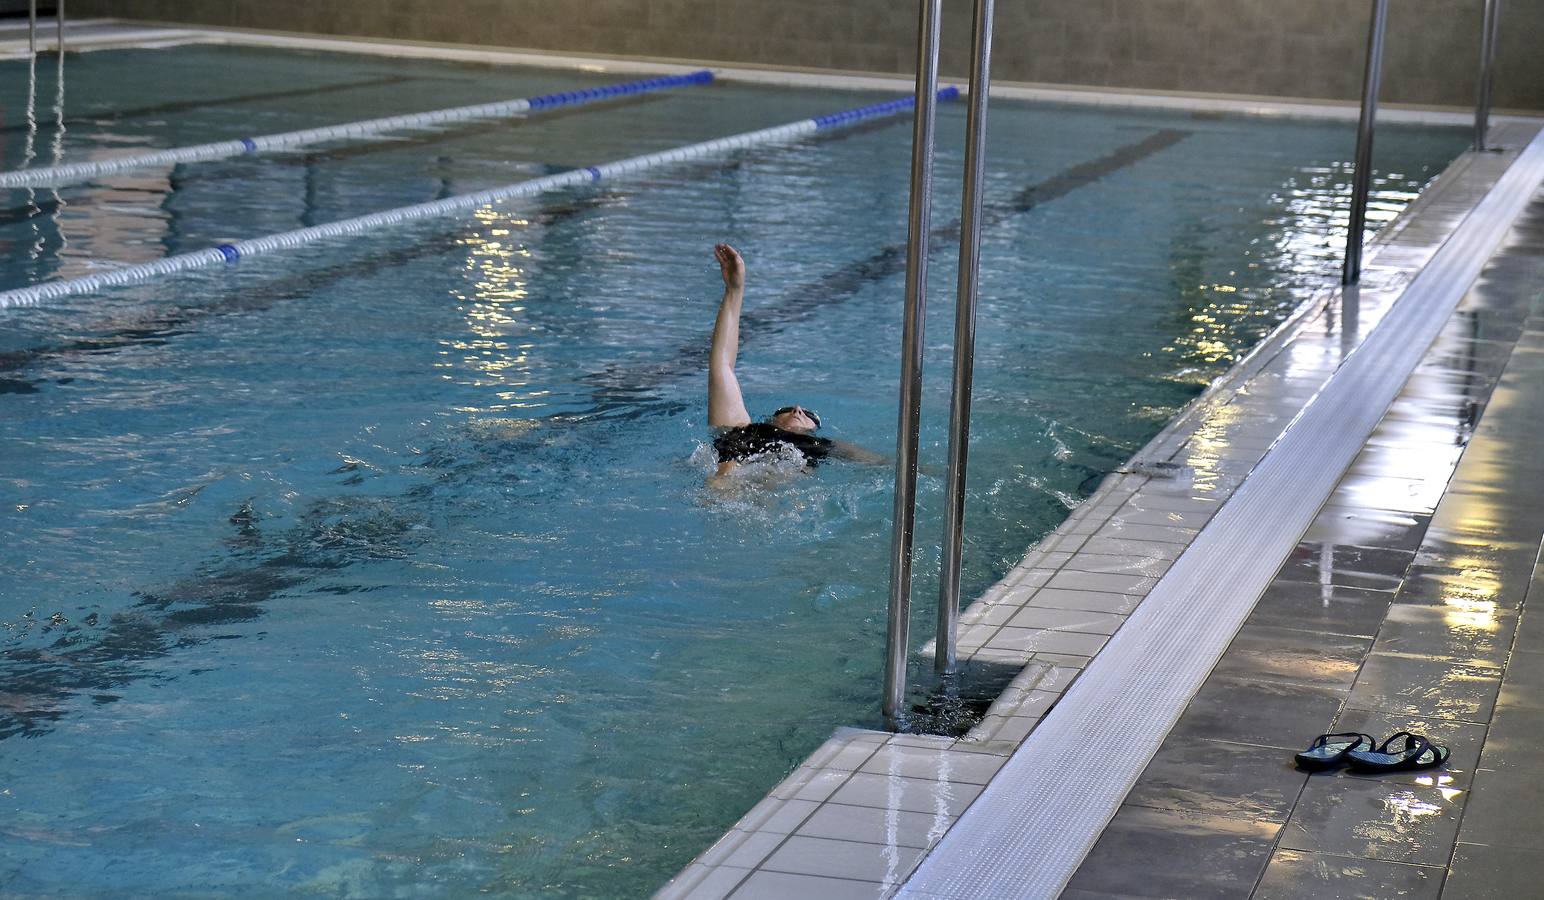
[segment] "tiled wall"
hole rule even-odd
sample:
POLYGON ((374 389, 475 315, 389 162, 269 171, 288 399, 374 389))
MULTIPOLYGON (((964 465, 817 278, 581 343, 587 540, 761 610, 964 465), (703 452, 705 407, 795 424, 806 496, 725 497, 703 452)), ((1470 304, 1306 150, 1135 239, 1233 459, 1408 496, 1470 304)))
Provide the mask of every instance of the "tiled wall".
MULTIPOLYGON (((913 67, 917 0, 71 0, 71 13, 300 32, 493 45, 530 49, 880 72, 910 72, 913 67)), ((995 75, 1005 80, 1111 87, 1344 99, 1359 97, 1370 0, 998 0, 995 75)), ((1384 101, 1466 106, 1474 101, 1482 0, 1393 0, 1390 13, 1384 101)), ((1544 110, 1544 3, 1502 1, 1502 32, 1494 103, 1499 107, 1544 110)), ((959 76, 966 69, 972 0, 944 0, 944 74, 959 76)))

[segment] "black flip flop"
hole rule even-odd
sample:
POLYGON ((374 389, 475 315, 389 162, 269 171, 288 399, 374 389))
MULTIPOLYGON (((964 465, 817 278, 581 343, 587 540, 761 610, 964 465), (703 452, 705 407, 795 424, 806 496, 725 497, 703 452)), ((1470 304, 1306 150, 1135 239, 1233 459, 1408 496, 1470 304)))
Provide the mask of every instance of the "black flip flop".
POLYGON ((1426 736, 1400 731, 1386 739, 1383 744, 1370 751, 1353 750, 1347 752, 1347 761, 1352 770, 1368 773, 1379 773, 1433 768, 1445 764, 1451 754, 1448 748, 1431 742, 1426 736))
POLYGON ((1373 750, 1376 746, 1376 742, 1371 736, 1357 733, 1320 734, 1305 751, 1295 754, 1294 758, 1298 766, 1310 770, 1321 770, 1333 767, 1345 761, 1351 752, 1362 750, 1373 750))

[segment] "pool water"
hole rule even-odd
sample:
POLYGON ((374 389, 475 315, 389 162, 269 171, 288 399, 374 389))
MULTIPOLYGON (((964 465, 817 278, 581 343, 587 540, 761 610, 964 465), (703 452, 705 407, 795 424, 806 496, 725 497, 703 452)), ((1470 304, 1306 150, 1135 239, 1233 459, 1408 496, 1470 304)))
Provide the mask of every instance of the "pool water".
MULTIPOLYGON (((819 411, 831 436, 893 453, 910 129, 899 119, 418 225, 0 315, 0 894, 17 895, 637 896, 649 893, 706 846, 839 725, 877 725, 893 472, 884 466, 826 464, 810 475, 763 469, 724 492, 709 489, 704 363, 721 284, 710 247, 723 239, 742 249, 750 267, 739 374, 753 415, 796 401, 819 411)), ((1003 103, 991 114, 964 583, 967 598, 989 585, 1204 386, 1339 270, 1355 129, 1334 124, 1003 103)), ((0 287, 8 288, 477 189, 874 102, 875 94, 720 84, 507 123, 104 178, 89 185, 0 196, 0 287)), ((0 63, 4 167, 182 144, 611 83, 627 76, 207 46, 72 56, 67 63, 62 137, 55 126, 53 69, 39 67, 37 133, 25 129, 25 63, 0 63)), ((922 444, 916 640, 927 637, 941 514, 963 107, 943 106, 922 444)), ((1467 144, 1463 129, 1399 127, 1379 131, 1372 228, 1390 219, 1467 144)))

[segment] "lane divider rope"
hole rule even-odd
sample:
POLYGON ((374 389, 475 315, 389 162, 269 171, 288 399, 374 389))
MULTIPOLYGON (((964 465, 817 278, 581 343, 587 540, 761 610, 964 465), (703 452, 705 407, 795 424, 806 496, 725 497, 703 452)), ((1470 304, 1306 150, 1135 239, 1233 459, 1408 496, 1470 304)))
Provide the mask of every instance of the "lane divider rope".
MULTIPOLYGON (((141 282, 172 273, 219 264, 233 264, 242 259, 332 238, 372 231, 404 222, 467 212, 490 204, 615 177, 762 144, 792 140, 818 132, 909 110, 915 101, 908 97, 787 124, 546 176, 479 192, 388 210, 305 228, 170 256, 149 263, 130 265, 109 271, 0 292, 0 309, 36 305, 44 301, 90 293, 106 288, 141 282)), ((937 92, 940 101, 957 99, 960 90, 947 86, 937 92)))
POLYGON ((358 121, 276 134, 179 147, 65 165, 16 170, 0 174, 0 188, 51 186, 79 183, 99 176, 140 168, 198 162, 291 149, 325 142, 355 140, 401 130, 431 128, 455 122, 515 117, 531 111, 568 107, 681 87, 711 83, 714 77, 709 69, 561 93, 358 121))

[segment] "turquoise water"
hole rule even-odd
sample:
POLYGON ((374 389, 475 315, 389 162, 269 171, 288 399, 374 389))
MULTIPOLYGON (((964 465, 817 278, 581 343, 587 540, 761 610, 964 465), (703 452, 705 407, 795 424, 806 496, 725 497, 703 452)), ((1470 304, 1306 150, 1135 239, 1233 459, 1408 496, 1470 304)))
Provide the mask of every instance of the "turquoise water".
MULTIPOLYGON (((740 374, 753 415, 794 401, 819 410, 832 436, 892 452, 909 129, 899 120, 792 146, 762 149, 413 228, 0 316, 0 863, 0 894, 17 895, 635 896, 654 890, 840 725, 877 725, 892 473, 887 468, 829 464, 811 476, 771 471, 723 495, 707 489, 704 355, 721 286, 710 250, 721 239, 742 248, 750 268, 740 374)), ((1001 102, 992 109, 965 574, 965 594, 978 593, 1236 357, 1337 272, 1354 130, 1346 125, 1085 110, 1001 102)), ((873 102, 875 94, 719 85, 510 124, 114 177, 88 186, 0 197, 5 288, 457 193, 873 102)), ((213 47, 80 55, 67 67, 62 160, 610 83, 612 76, 213 47)), ((939 196, 923 432, 917 639, 925 636, 940 520, 954 270, 947 227, 959 198, 939 196)), ((1388 219, 1466 145, 1463 130, 1388 128, 1379 133, 1374 226, 1388 219)), ((0 65, 4 166, 27 158, 24 65, 0 65)), ((964 109, 941 108, 940 184, 957 183, 964 109)), ((34 156, 52 161, 54 81, 45 66, 34 156)))

